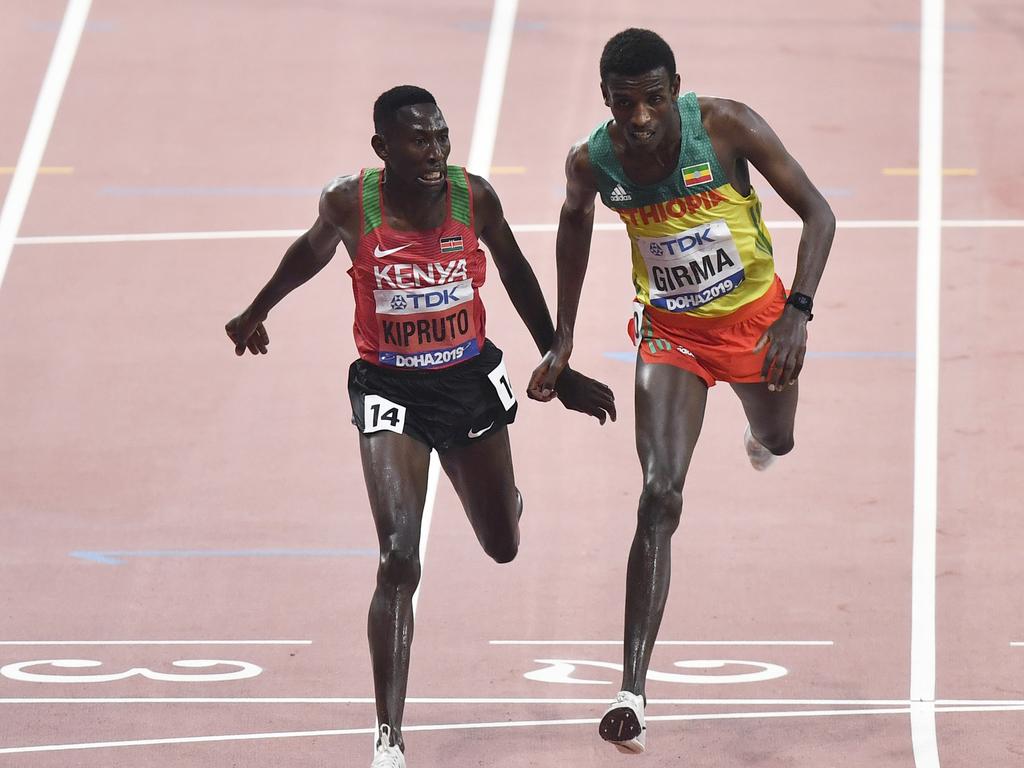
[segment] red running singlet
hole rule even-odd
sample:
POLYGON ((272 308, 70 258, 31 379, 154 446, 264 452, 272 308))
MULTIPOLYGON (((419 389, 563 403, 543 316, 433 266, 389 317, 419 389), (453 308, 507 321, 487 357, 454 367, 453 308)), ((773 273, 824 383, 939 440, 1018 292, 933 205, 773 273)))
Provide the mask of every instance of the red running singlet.
POLYGON ((474 232, 472 201, 467 174, 462 167, 448 165, 447 215, 441 227, 425 231, 399 231, 388 226, 384 213, 381 169, 363 169, 360 179, 360 191, 362 232, 350 270, 355 300, 354 335, 360 358, 377 365, 405 369, 441 369, 478 356, 485 340, 485 312, 478 288, 485 282, 486 259, 474 232))

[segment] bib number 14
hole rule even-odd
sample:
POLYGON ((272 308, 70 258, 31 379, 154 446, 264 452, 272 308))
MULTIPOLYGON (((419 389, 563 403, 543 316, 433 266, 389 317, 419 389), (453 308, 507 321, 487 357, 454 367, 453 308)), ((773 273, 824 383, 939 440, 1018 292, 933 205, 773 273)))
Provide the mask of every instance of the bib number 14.
POLYGON ((503 359, 492 371, 488 373, 488 377, 494 387, 501 402, 507 412, 517 403, 509 381, 509 377, 503 359))
POLYGON ((380 431, 391 431, 399 434, 403 433, 406 414, 406 407, 388 400, 380 396, 368 394, 364 399, 364 415, 363 420, 364 424, 363 433, 368 434, 380 431))

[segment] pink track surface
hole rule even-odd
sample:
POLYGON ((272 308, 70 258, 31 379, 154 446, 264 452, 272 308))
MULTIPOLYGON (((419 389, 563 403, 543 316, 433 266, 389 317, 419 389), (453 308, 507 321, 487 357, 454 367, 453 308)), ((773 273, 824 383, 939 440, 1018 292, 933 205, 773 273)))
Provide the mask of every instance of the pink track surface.
MULTIPOLYGON (((374 538, 345 390, 352 308, 343 255, 269 318, 272 355, 236 360, 221 328, 273 271, 288 238, 16 246, 0 292, 0 566, 5 588, 0 599, 0 764, 32 766, 367 766, 374 715, 364 619, 375 576, 374 538), (25 681, 11 664, 62 659, 96 660, 98 668, 29 667, 27 673, 82 676, 149 671, 109 682, 25 681), (210 683, 150 677, 231 672, 246 663, 253 676, 210 683), (41 643, 113 641, 193 641, 191 645, 45 645, 41 643), (189 670, 172 663, 196 658, 237 664, 189 670), (72 553, 133 552, 112 564, 72 553), (305 556, 238 554, 264 550, 307 551, 305 556)), ((594 723, 616 689, 620 648, 621 629, 625 563, 641 479, 633 445, 632 372, 623 325, 631 293, 622 232, 596 231, 573 364, 616 389, 620 420, 608 426, 524 398, 537 353, 494 276, 487 292, 490 334, 504 350, 522 407, 510 435, 525 506, 522 552, 513 565, 498 568, 480 552, 453 491, 442 479, 429 531, 406 716, 409 766, 728 765, 937 768, 912 752, 909 701, 915 346, 915 229, 841 228, 820 293, 802 387, 796 451, 763 476, 752 473, 741 450, 742 412, 726 386, 715 388, 687 485, 683 525, 674 542, 675 577, 660 638, 700 645, 661 644, 652 661, 649 755, 630 761, 599 742, 594 723), (574 683, 530 679, 557 661, 575 662, 574 683), (783 672, 770 680, 721 683, 760 664, 783 672), (678 668, 676 661, 736 661, 719 669, 678 668), (820 641, 812 645, 721 645, 721 641, 820 641)), ((370 105, 380 90, 408 80, 431 88, 445 111, 458 163, 468 157, 491 10, 488 2, 382 2, 348 9, 332 3, 141 3, 94 0, 42 165, 74 167, 73 174, 38 177, 19 236, 302 229, 314 219, 317 190, 328 178, 372 163, 370 105)), ((646 10, 585 2, 520 0, 494 156, 494 182, 512 225, 555 223, 561 199, 565 150, 605 116, 596 81, 601 44, 625 25, 659 29, 675 49, 686 87, 747 101, 767 118, 846 221, 915 219, 917 177, 882 173, 918 164, 919 7, 915 4, 721 4, 696 18, 669 4, 646 10)), ((1015 317, 1018 230, 987 226, 944 230, 936 649, 938 747, 942 768, 1019 766, 1024 750, 1022 732, 1024 624, 1018 592, 1024 364, 1015 317)), ((947 3, 945 166, 976 171, 944 179, 945 215, 952 219, 1020 219, 1021 64, 1022 12, 1013 2, 947 3)), ((8 117, 0 123, 0 166, 14 166, 63 12, 62 4, 12 1, 0 33, 0 86, 8 117)), ((553 231, 518 235, 550 299, 554 297, 553 231)), ((780 273, 790 281, 799 231, 780 227, 773 233, 780 273)), ((761 182, 769 221, 795 218, 761 182)))

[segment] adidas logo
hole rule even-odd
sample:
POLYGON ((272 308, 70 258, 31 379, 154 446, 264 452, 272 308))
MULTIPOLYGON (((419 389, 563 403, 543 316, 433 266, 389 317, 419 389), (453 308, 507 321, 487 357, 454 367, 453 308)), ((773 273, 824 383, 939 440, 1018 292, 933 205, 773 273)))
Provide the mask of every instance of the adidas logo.
POLYGON ((632 197, 622 186, 621 184, 617 184, 610 194, 610 200, 613 202, 621 202, 630 201, 632 197))

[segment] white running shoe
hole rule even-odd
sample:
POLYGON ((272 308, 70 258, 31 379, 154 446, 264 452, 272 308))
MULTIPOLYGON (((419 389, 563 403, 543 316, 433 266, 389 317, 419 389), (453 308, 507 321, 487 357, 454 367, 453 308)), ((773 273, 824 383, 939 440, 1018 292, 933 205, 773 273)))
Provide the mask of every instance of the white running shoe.
POLYGON ((614 702, 605 712, 600 723, 599 732, 602 738, 611 743, 621 752, 628 754, 639 754, 645 752, 646 732, 643 697, 624 690, 618 693, 614 702))
POLYGON ((370 768, 406 768, 406 763, 401 749, 396 745, 391 745, 391 729, 389 725, 383 723, 380 727, 378 742, 375 749, 374 757, 370 768))
POLYGON ((770 467, 778 457, 773 454, 758 441, 752 434, 750 427, 748 423, 744 436, 744 446, 750 462, 753 468, 758 471, 764 471, 770 467))

